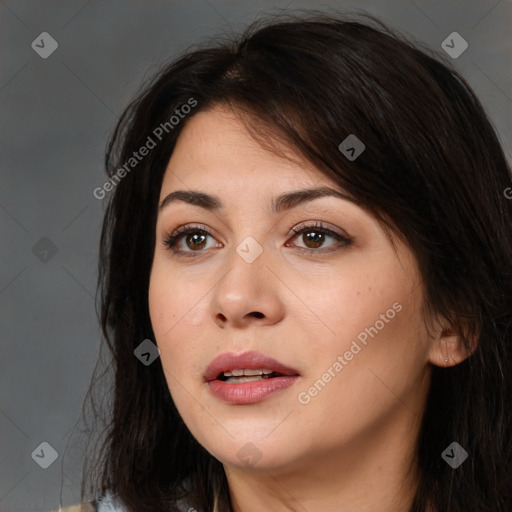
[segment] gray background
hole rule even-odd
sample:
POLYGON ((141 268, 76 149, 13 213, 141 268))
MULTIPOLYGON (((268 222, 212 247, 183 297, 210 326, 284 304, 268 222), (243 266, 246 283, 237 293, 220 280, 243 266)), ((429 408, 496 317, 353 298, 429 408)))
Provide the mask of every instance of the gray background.
POLYGON ((73 432, 99 350, 100 336, 94 303, 98 243, 104 204, 91 193, 105 182, 102 166, 106 140, 117 118, 146 77, 156 71, 159 64, 207 37, 228 30, 239 30, 261 13, 276 8, 363 9, 436 50, 450 33, 456 30, 470 45, 454 63, 475 90, 497 130, 508 156, 511 152, 512 68, 511 0, 459 1, 301 2, 297 0, 279 2, 210 0, 173 1, 7 1, 0 1, 0 109, 1 149, 0 228, 3 241, 0 274, 1 367, 0 372, 0 511, 57 510, 61 493, 63 506, 78 502, 82 462, 78 439, 73 432), (60 45, 51 56, 43 60, 30 45, 43 32, 48 32, 60 45), (45 441, 59 453, 58 459, 47 469, 42 469, 30 455, 45 441), (48 238, 58 251, 53 255, 49 243, 48 238))

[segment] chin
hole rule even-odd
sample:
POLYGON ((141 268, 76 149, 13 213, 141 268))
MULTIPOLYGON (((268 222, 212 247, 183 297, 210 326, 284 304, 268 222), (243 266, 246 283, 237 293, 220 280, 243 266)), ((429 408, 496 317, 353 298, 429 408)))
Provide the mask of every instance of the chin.
POLYGON ((233 466, 242 470, 253 471, 272 471, 284 467, 292 462, 292 454, 288 453, 282 453, 271 446, 265 446, 259 445, 250 441, 245 441, 239 446, 233 446, 233 452, 227 452, 226 448, 214 455, 218 459, 224 464, 229 466, 233 466))

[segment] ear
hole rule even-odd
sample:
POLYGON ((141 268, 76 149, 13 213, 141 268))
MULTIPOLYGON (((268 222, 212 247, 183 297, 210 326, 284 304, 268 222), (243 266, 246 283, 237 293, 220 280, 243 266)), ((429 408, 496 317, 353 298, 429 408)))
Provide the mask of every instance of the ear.
POLYGON ((434 365, 442 367, 451 367, 461 363, 474 352, 477 346, 477 334, 471 335, 469 339, 470 345, 470 350, 465 348, 462 338, 459 333, 455 331, 454 327, 448 323, 444 318, 436 324, 435 332, 435 336, 431 339, 428 359, 434 365))

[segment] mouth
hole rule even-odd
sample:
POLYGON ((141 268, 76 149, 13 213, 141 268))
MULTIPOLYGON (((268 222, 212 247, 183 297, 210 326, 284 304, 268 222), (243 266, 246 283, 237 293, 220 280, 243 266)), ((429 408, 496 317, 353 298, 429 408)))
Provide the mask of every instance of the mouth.
POLYGON ((298 371, 285 365, 270 357, 255 351, 250 351, 239 354, 231 353, 225 353, 218 356, 212 361, 205 372, 204 377, 206 382, 217 380, 228 383, 240 384, 245 382, 249 382, 272 379, 291 376, 299 376, 298 371))
POLYGON ((300 376, 298 371, 281 363, 270 357, 255 351, 248 351, 240 354, 230 353, 221 354, 210 363, 204 375, 210 393, 219 400, 230 405, 249 405, 264 401, 294 385, 300 376))
POLYGON ((223 382, 232 383, 237 383, 251 382, 281 377, 284 377, 285 375, 270 369, 234 369, 234 370, 222 372, 217 376, 215 380, 219 380, 223 382))

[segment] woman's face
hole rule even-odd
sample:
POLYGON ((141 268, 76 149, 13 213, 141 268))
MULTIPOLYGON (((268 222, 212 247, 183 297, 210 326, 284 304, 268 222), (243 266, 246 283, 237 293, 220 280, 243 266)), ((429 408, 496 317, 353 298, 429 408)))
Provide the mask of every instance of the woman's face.
POLYGON ((332 194, 280 202, 275 212, 272 203, 284 195, 325 186, 343 193, 337 185, 305 161, 299 164, 278 157, 262 149, 245 131, 242 124, 229 112, 216 109, 195 114, 183 129, 164 176, 159 202, 176 191, 214 196, 214 201, 174 199, 160 209, 156 226, 156 243, 149 290, 149 305, 152 324, 168 386, 179 413, 195 438, 224 465, 267 469, 305 467, 322 460, 349 460, 387 441, 386 450, 403 447, 414 435, 429 385, 429 339, 422 318, 422 288, 415 260, 408 248, 396 239, 396 253, 376 219, 352 202, 332 194), (221 369, 274 369, 293 375, 245 382, 235 375, 228 381, 206 379, 216 377, 221 369), (255 351, 280 363, 282 367, 254 356, 242 362, 230 362, 228 357, 255 351), (173 247, 164 246, 165 238, 181 226, 195 228, 176 239, 173 247), (207 378, 209 364, 219 355, 229 353, 226 360, 207 378))

